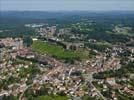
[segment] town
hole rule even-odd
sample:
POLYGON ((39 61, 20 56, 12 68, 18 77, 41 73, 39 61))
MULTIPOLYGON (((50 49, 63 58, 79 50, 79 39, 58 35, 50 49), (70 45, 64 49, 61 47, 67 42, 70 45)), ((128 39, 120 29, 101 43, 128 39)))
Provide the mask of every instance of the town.
MULTIPOLYGON (((95 39, 88 39, 88 35, 80 34, 78 31, 77 34, 72 34, 78 29, 75 29, 81 27, 82 32, 82 25, 91 26, 95 23, 91 21, 87 21, 74 24, 70 27, 64 27, 60 28, 56 25, 48 26, 48 24, 35 24, 25 24, 25 27, 31 28, 35 30, 36 34, 35 36, 31 36, 28 43, 31 39, 32 42, 29 47, 24 41, 24 37, 18 37, 14 38, 10 37, 0 39, 0 93, 0 100, 32 100, 37 97, 45 95, 42 100, 47 100, 45 99, 50 98, 46 96, 53 96, 52 100, 93 100, 91 99, 100 100, 132 100, 134 97, 134 47, 129 45, 134 43, 134 37, 128 37, 126 42, 120 42, 113 44, 107 41, 103 41, 95 39), (74 28, 74 30, 71 29, 74 28)), ((131 31, 131 28, 121 27, 115 26, 115 29, 113 29, 113 32, 122 33, 126 32, 131 31)), ((93 31, 90 29, 86 31, 93 31)))

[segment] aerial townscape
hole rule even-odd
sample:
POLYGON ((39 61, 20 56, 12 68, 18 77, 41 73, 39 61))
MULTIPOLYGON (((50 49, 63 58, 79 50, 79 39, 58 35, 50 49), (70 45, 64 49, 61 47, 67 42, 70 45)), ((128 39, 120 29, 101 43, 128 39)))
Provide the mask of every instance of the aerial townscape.
POLYGON ((134 100, 134 11, 102 11, 98 12, 82 11, 38 11, 0 11, 0 100, 134 100))

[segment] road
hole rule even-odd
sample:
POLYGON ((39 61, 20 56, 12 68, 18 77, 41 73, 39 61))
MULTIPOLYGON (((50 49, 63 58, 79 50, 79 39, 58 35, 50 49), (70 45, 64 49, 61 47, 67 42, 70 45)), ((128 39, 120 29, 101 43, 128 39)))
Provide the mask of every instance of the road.
POLYGON ((93 85, 92 81, 90 81, 91 86, 95 89, 95 91, 104 99, 102 100, 107 100, 107 98, 105 98, 97 88, 93 85))
POLYGON ((22 100, 22 98, 25 92, 29 87, 33 85, 32 83, 30 86, 29 84, 21 94, 19 98, 19 100, 22 100))

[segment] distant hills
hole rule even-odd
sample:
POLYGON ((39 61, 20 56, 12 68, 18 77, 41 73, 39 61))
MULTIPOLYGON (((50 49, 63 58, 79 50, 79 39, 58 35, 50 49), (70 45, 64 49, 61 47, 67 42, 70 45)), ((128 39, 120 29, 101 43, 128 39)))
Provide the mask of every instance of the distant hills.
POLYGON ((134 19, 134 11, 117 11, 101 12, 85 11, 63 11, 51 12, 35 11, 0 11, 0 22, 5 24, 6 23, 25 23, 42 22, 59 23, 63 23, 63 21, 66 22, 71 22, 78 21, 82 19, 88 19, 101 21, 101 20, 105 21, 103 20, 130 20, 134 19))

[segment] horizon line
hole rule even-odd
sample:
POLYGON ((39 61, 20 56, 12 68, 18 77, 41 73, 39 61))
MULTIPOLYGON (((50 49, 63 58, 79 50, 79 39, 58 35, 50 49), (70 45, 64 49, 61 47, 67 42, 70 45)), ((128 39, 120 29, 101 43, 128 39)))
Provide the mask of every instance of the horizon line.
POLYGON ((108 12, 119 11, 124 12, 128 11, 131 12, 129 11, 134 12, 134 10, 0 10, 0 12, 31 12, 29 11, 33 12, 31 11, 40 12, 64 12, 62 11, 67 12, 72 12, 76 11, 81 12, 108 12))

